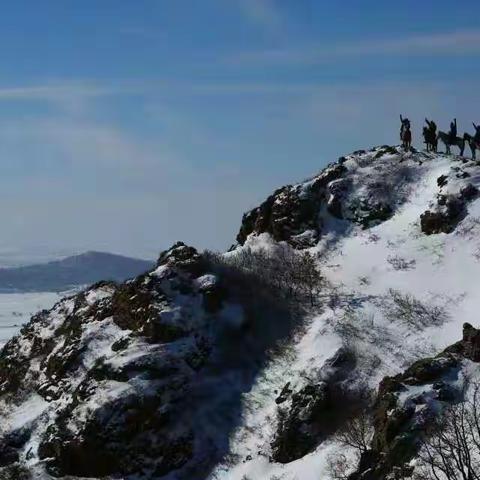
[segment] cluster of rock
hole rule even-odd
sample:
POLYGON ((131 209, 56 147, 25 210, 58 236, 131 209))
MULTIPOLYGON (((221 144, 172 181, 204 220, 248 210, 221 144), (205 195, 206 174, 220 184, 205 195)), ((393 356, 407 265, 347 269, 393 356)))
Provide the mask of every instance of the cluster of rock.
POLYGON ((391 218, 397 208, 405 199, 404 188, 415 179, 416 167, 422 164, 422 153, 413 156, 409 166, 402 163, 403 153, 395 147, 383 146, 367 151, 357 151, 328 166, 316 176, 300 184, 285 186, 277 190, 259 206, 244 214, 240 230, 237 236, 238 244, 243 245, 250 234, 269 233, 274 240, 287 242, 295 248, 307 248, 316 245, 321 236, 329 230, 325 224, 329 215, 335 219, 346 220, 364 228, 369 228, 391 218))
POLYGON ((211 326, 225 299, 225 291, 215 276, 208 272, 206 261, 192 248, 179 243, 161 255, 156 269, 123 284, 99 283, 73 297, 62 300, 52 310, 40 312, 22 329, 20 335, 9 341, 0 354, 0 401, 3 419, 0 435, 0 477, 27 475, 27 464, 44 465, 46 471, 41 475, 100 477, 111 475, 143 474, 148 478, 161 476, 184 465, 194 455, 195 435, 192 423, 186 416, 190 408, 189 389, 192 381, 208 360, 211 350, 211 326), (26 412, 20 421, 14 421, 19 412, 26 412))
POLYGON ((267 232, 277 241, 286 241, 296 247, 305 247, 312 246, 317 243, 320 236, 322 227, 319 215, 321 207, 326 201, 327 193, 327 187, 330 183, 339 178, 345 173, 346 169, 340 162, 328 167, 320 174, 304 184, 285 186, 277 190, 258 207, 244 214, 240 230, 237 236, 238 243, 243 245, 250 234, 267 232))
POLYGON ((439 190, 436 203, 434 207, 424 212, 420 218, 421 229, 426 234, 451 233, 462 219, 467 215, 467 204, 478 196, 478 189, 473 184, 468 182, 470 175, 469 171, 473 164, 467 164, 463 168, 459 167, 452 168, 451 175, 442 175, 437 179, 437 183, 439 190), (453 183, 453 188, 449 188, 451 183, 453 183))
POLYGON ((480 331, 466 323, 463 328, 463 339, 451 346, 435 357, 418 360, 404 372, 394 377, 385 377, 380 384, 373 414, 375 431, 370 449, 362 455, 358 469, 348 480, 383 480, 396 471, 408 476, 413 471, 405 466, 417 455, 420 444, 420 438, 445 405, 462 400, 462 392, 455 383, 463 364, 467 360, 480 364, 480 331), (408 394, 410 389, 418 393, 408 394))
POLYGON ((271 446, 272 458, 275 462, 287 463, 298 459, 313 451, 321 442, 328 438, 348 415, 351 410, 357 403, 349 390, 349 384, 356 365, 355 355, 348 348, 341 348, 332 358, 328 359, 319 373, 318 383, 309 383, 294 391, 290 388, 290 383, 286 384, 276 400, 278 407, 278 427, 271 446))

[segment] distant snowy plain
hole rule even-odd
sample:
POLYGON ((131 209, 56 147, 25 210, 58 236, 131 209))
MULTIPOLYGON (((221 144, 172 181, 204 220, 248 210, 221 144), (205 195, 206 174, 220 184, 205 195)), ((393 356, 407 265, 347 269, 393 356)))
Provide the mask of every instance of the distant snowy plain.
POLYGON ((0 347, 2 347, 8 340, 19 332, 22 325, 28 322, 32 315, 44 309, 49 309, 66 294, 51 292, 37 292, 33 293, 16 293, 0 294, 0 347))

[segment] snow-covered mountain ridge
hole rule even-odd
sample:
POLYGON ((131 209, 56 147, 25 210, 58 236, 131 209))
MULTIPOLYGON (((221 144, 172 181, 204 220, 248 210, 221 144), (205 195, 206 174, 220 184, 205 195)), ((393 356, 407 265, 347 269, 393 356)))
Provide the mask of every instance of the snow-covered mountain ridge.
POLYGON ((479 307, 477 280, 480 270, 480 167, 473 161, 457 157, 411 151, 385 146, 344 156, 308 181, 280 188, 261 205, 244 216, 235 248, 222 256, 226 262, 249 252, 265 252, 272 257, 285 248, 313 257, 324 281, 314 307, 305 308, 293 325, 282 321, 282 303, 259 295, 252 307, 253 287, 221 272, 210 257, 180 243, 162 254, 155 269, 124 284, 100 283, 34 317, 0 353, 0 399, 1 405, 0 464, 4 478, 44 478, 56 477, 266 480, 332 479, 331 461, 345 454, 351 479, 384 479, 403 463, 410 464, 416 453, 413 425, 421 424, 420 412, 457 399, 467 374, 476 374, 480 341, 475 329, 479 307), (364 402, 363 394, 371 389, 378 393, 375 409, 375 434, 368 454, 359 459, 354 451, 340 442, 336 433, 364 402), (402 412, 392 428, 390 412, 402 412))

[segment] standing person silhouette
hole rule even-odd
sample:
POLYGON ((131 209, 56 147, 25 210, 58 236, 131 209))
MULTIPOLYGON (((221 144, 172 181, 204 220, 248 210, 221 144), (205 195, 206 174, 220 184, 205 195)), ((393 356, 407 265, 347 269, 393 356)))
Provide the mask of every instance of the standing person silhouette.
POLYGON ((426 118, 425 117, 425 122, 427 123, 429 131, 433 138, 435 135, 436 137, 437 127, 436 123, 432 120, 431 121, 426 118))

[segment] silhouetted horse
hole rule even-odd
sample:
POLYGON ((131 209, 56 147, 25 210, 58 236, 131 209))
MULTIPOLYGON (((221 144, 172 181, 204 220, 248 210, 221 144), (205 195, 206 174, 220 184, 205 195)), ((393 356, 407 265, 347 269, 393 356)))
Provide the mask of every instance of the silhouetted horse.
POLYGON ((470 148, 472 155, 472 159, 476 160, 476 149, 480 149, 480 142, 476 141, 474 137, 474 136, 471 135, 465 132, 464 137, 464 142, 467 142, 470 148))
POLYGON ((453 142, 449 134, 442 131, 439 131, 437 137, 437 141, 440 140, 444 143, 446 150, 446 154, 451 154, 451 146, 457 146, 460 150, 460 156, 463 156, 465 145, 465 141, 463 138, 459 137, 455 137, 455 139, 453 142))
POLYGON ((412 136, 410 128, 406 127, 408 128, 403 128, 401 129, 400 138, 402 142, 402 145, 405 150, 409 150, 411 146, 412 140, 412 136))
POLYGON ((426 145, 427 152, 430 151, 437 152, 438 142, 438 140, 436 134, 429 128, 424 126, 423 131, 424 142, 426 145))

